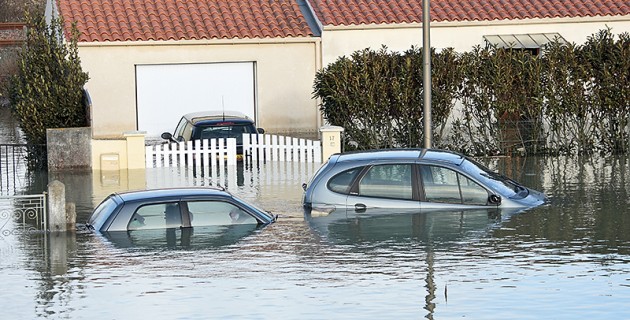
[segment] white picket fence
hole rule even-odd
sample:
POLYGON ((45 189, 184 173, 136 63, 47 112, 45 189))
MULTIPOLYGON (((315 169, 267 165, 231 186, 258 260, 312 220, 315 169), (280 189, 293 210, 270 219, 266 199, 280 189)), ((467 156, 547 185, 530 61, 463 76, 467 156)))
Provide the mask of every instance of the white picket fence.
POLYGON ((213 168, 233 165, 237 164, 236 141, 235 137, 225 139, 212 139, 189 141, 186 143, 173 143, 150 146, 146 146, 146 167, 150 168, 153 167, 186 167, 193 168, 209 167, 213 168))
POLYGON ((259 134, 243 134, 243 143, 244 157, 246 161, 254 163, 260 161, 300 162, 321 163, 322 159, 322 152, 320 140, 319 141, 275 135, 259 134))
MULTIPOLYGON (((168 167, 193 168, 209 167, 211 168, 236 165, 237 161, 236 139, 231 137, 226 139, 211 139, 191 141, 184 143, 175 143, 146 146, 146 168, 153 168, 168 167)), ((268 162, 285 162, 322 163, 322 153, 320 141, 274 135, 256 134, 243 134, 243 160, 249 163, 268 162)))

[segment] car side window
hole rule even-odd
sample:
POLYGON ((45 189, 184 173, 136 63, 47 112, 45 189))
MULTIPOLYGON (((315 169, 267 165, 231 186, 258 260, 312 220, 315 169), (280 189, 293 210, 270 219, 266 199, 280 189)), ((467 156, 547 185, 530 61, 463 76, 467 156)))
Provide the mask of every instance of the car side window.
POLYGON ((182 226, 181 214, 178 202, 170 202, 168 203, 150 204, 139 207, 133 215, 128 225, 128 230, 150 229, 173 228, 177 228, 182 226))
POLYGON ((204 226, 238 224, 257 224, 258 222, 255 218, 235 205, 227 202, 216 200, 210 200, 206 201, 191 201, 187 202, 188 210, 190 214, 191 226, 195 227, 204 226))
POLYGON ((370 168, 362 178, 359 184, 359 195, 364 196, 411 200, 413 198, 412 177, 412 165, 408 164, 388 164, 384 165, 376 165, 370 168))
POLYGON ((187 122, 182 131, 181 136, 180 134, 177 138, 178 141, 187 141, 191 140, 192 133, 193 129, 193 127, 191 123, 187 122))
POLYGON ((451 169, 435 166, 421 166, 420 171, 426 200, 430 202, 435 202, 461 204, 485 205, 488 198, 488 194, 486 190, 475 182, 451 169))
POLYGON ((459 177, 460 185, 462 196, 462 201, 464 204, 481 205, 486 205, 488 201, 489 195, 488 191, 472 180, 458 173, 459 177))
POLYGON ((332 191, 344 194, 348 194, 350 191, 351 185, 357 175, 364 167, 355 168, 341 172, 330 179, 328 184, 328 188, 332 191))

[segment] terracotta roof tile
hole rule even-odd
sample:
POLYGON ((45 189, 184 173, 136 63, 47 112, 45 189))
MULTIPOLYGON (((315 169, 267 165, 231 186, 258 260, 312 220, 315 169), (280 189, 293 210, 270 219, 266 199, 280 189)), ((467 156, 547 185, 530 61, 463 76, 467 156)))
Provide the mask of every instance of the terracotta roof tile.
MULTIPOLYGON (((305 37, 314 35, 301 11, 297 0, 57 0, 59 10, 66 22, 66 28, 70 28, 72 22, 76 22, 82 42, 111 41, 174 40, 248 38, 305 37)), ((537 18, 580 17, 630 15, 630 0, 431 0, 431 21, 483 21, 537 18)), ((331 26, 422 22, 422 0, 308 0, 321 24, 331 26)))
POLYGON ((65 18, 65 28, 69 30, 72 23, 76 22, 80 35, 79 41, 86 42, 117 41, 172 40, 248 38, 305 37, 313 36, 296 0, 87 0, 57 0, 59 12, 65 18))
MULTIPOLYGON (((534 18, 576 17, 612 16, 617 15, 630 15, 630 0, 431 0, 431 21, 485 21, 510 19, 510 20, 534 18)), ((421 22, 422 16, 422 0, 309 0, 318 18, 323 24, 332 26, 391 23, 406 23, 421 22)))

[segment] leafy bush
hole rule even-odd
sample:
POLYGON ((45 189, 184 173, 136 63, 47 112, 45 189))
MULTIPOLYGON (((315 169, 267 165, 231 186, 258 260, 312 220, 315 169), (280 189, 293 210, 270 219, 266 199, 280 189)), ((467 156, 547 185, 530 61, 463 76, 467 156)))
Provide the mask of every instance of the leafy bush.
POLYGON ((484 48, 477 46, 471 52, 461 55, 464 72, 463 88, 461 93, 462 117, 455 122, 453 133, 465 137, 467 143, 466 151, 478 154, 501 153, 510 153, 517 149, 523 150, 527 149, 534 150, 538 148, 542 132, 541 120, 543 107, 542 87, 540 81, 542 70, 538 57, 526 51, 492 47, 484 48))
MULTIPOLYGON (((345 127, 345 145, 347 149, 371 149, 401 147, 418 147, 422 140, 423 103, 422 78, 422 49, 413 48, 403 53, 389 52, 385 46, 377 51, 367 49, 353 53, 350 58, 342 57, 316 74, 314 88, 314 96, 321 99, 321 110, 329 124, 345 127)), ((437 138, 440 139, 454 103, 461 74, 456 67, 458 60, 458 55, 450 49, 439 53, 432 52, 434 64, 432 110, 435 127, 439 128, 437 138)))
MULTIPOLYGON (((630 150, 630 33, 621 33, 616 40, 609 28, 590 36, 584 45, 553 42, 542 48, 541 56, 525 50, 477 46, 472 51, 459 54, 450 49, 437 53, 432 50, 432 113, 434 146, 473 154, 509 154, 517 152, 521 154, 626 153, 630 150)), ((367 49, 355 52, 349 58, 342 57, 316 74, 314 86, 314 97, 321 99, 321 111, 328 122, 345 128, 345 147, 361 149, 419 146, 423 137, 422 78, 422 49, 413 48, 401 54, 389 52, 384 47, 377 51, 367 49)))

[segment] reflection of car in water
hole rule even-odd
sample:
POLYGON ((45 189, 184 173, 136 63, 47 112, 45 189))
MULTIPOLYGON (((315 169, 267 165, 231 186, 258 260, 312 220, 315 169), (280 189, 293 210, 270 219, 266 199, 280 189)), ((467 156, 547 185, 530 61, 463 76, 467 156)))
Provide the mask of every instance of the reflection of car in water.
POLYGON ((384 209, 374 209, 361 213, 357 213, 353 210, 338 209, 331 211, 315 211, 305 207, 305 218, 310 226, 317 234, 334 243, 343 243, 347 244, 369 242, 380 242, 385 241, 394 246, 401 243, 406 244, 411 240, 430 241, 436 245, 451 241, 458 241, 464 238, 484 234, 508 217, 519 212, 519 209, 480 208, 476 209, 407 210, 403 209, 388 210, 384 209))
POLYGON ((104 238, 118 248, 151 249, 183 249, 190 250, 216 248, 224 246, 232 245, 260 230, 262 226, 251 224, 237 224, 233 225, 210 226, 194 228, 175 228, 159 229, 139 230, 131 232, 103 232, 101 233, 104 238))

